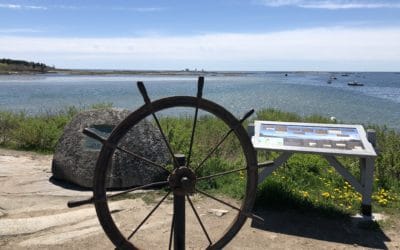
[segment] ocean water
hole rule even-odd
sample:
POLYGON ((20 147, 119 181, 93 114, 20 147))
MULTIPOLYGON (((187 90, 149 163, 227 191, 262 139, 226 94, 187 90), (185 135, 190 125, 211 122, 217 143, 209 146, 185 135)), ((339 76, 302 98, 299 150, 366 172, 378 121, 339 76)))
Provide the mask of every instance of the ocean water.
MULTIPOLYGON (((392 128, 400 129, 400 73, 349 73, 347 77, 340 73, 318 72, 300 72, 294 73, 270 72, 258 72, 241 75, 228 75, 206 76, 203 97, 221 104, 238 117, 250 109, 274 108, 297 113, 301 115, 319 114, 330 117, 335 116, 340 122, 385 125, 392 128), (350 81, 357 81, 365 85, 361 87, 354 87, 346 85, 350 81), (326 83, 331 76, 338 77, 330 84, 326 83)), ((0 79, 0 110, 25 111, 30 113, 53 112, 72 105, 82 107, 101 102, 112 102, 113 106, 134 110, 144 104, 136 85, 136 81, 143 81, 152 100, 164 97, 176 95, 196 95, 197 81, 197 76, 125 75, 88 76, 55 75, 21 76, 14 75, 6 76, 2 75, 0 79)))

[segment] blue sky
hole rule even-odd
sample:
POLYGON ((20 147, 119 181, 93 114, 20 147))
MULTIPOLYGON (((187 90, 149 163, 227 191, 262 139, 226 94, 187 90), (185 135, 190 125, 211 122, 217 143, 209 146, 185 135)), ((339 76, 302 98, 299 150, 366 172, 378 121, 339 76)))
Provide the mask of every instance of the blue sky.
POLYGON ((6 1, 0 0, 0 57, 23 59, 43 62, 60 67, 72 68, 115 69, 182 69, 186 68, 212 70, 315 70, 340 71, 344 70, 357 71, 400 71, 400 0, 257 0, 241 1, 237 0, 213 1, 84 1, 6 1))

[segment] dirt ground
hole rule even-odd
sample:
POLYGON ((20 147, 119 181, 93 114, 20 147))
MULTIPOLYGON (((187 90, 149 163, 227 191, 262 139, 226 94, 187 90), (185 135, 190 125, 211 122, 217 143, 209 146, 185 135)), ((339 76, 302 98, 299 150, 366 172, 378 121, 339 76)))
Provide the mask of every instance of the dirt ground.
MULTIPOLYGON (((87 205, 71 209, 66 206, 68 200, 92 196, 91 192, 68 188, 64 185, 50 181, 52 156, 47 156, 24 152, 0 149, 0 249, 115 249, 104 233, 97 219, 93 205, 87 205)), ((249 220, 226 249, 363 249, 367 248, 386 249, 400 249, 400 222, 386 216, 390 222, 382 228, 378 226, 373 229, 360 226, 360 219, 339 218, 331 219, 316 215, 301 214, 294 211, 255 211, 266 221, 262 223, 249 220)), ((169 233, 171 225, 172 201, 168 198, 133 238, 134 242, 146 249, 157 249, 168 248, 169 233)), ((139 196, 148 198, 125 199, 112 202, 110 206, 114 219, 123 233, 130 233, 138 221, 145 217, 160 197, 152 195, 147 192, 139 196)), ((201 196, 194 196, 192 199, 201 219, 204 223, 212 240, 216 240, 223 230, 228 227, 231 220, 235 215, 234 210, 201 196), (226 210, 224 215, 218 215, 210 209, 219 209, 226 210)), ((186 206, 187 221, 187 249, 204 249, 207 245, 207 241, 189 205, 186 206)))

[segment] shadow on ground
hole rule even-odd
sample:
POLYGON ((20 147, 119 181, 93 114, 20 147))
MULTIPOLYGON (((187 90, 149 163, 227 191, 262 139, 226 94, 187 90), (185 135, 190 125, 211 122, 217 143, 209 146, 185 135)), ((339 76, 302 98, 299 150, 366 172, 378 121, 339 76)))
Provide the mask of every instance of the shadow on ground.
MULTIPOLYGON (((65 189, 76 191, 92 191, 92 188, 84 187, 82 187, 76 184, 66 181, 57 179, 53 177, 50 177, 48 181, 54 185, 61 187, 65 189)), ((122 191, 137 187, 138 186, 129 186, 131 187, 115 188, 108 188, 107 191, 122 191)), ((160 189, 164 186, 166 185, 162 184, 158 185, 160 186, 155 185, 150 188, 147 189, 149 190, 153 190, 158 188, 160 189)), ((144 190, 146 190, 146 188, 141 189, 144 190)))
POLYGON ((55 179, 57 178, 51 177, 49 178, 49 182, 57 186, 61 187, 65 189, 76 191, 89 191, 93 190, 91 188, 87 188, 79 186, 75 184, 66 181, 55 179))
POLYGON ((258 229, 278 233, 297 236, 325 241, 334 242, 371 248, 387 249, 385 242, 391 241, 381 229, 378 223, 371 221, 366 221, 361 218, 356 219, 346 215, 340 217, 336 216, 330 218, 314 212, 308 213, 301 212, 294 210, 290 210, 278 211, 274 209, 257 208, 253 212, 264 219, 264 224, 253 220, 251 226, 258 229))

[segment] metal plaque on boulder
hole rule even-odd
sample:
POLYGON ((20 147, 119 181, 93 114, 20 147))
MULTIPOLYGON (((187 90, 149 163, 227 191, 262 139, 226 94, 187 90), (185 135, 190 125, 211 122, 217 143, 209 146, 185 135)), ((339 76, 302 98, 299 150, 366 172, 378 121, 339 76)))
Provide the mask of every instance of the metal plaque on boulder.
MULTIPOLYGON (((110 134, 114 127, 129 115, 129 111, 125 110, 111 109, 102 109, 98 110, 91 110, 82 112, 76 115, 69 124, 65 127, 64 132, 57 145, 52 164, 52 172, 55 179, 66 181, 85 187, 91 188, 93 185, 93 177, 97 159, 102 146, 101 143, 84 135, 81 131, 85 128, 89 128, 105 138, 110 134)), ((143 161, 132 157, 123 152, 116 150, 113 158, 111 170, 107 173, 108 185, 109 188, 123 188, 142 185, 167 179, 168 173, 143 161)), ((169 160, 169 154, 168 149, 162 140, 160 132, 149 122, 145 120, 134 126, 125 136, 119 146, 132 152, 136 152, 152 161, 165 165, 169 160)))

